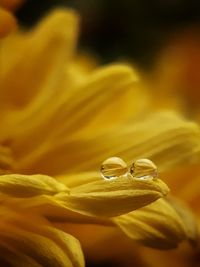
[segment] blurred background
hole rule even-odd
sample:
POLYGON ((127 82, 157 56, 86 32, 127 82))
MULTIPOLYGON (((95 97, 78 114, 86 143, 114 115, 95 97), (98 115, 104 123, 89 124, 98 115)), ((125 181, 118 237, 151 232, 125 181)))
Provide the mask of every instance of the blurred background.
MULTIPOLYGON (((86 0, 82 1, 64 0, 27 0, 16 13, 21 26, 25 28, 30 28, 43 16, 52 9, 56 7, 70 7, 75 9, 79 12, 81 19, 79 45, 78 50, 85 51, 95 56, 100 64, 105 64, 115 61, 124 61, 133 64, 142 76, 149 89, 159 98, 162 105, 179 109, 187 116, 200 121, 200 77, 199 73, 200 67, 200 1, 196 0, 117 0, 86 0)), ((87 259, 87 267, 119 266, 117 262, 113 263, 111 259, 101 262, 96 263, 90 259, 87 259)), ((154 105, 160 105, 154 101, 154 105)))
POLYGON ((79 43, 79 49, 91 54, 102 64, 119 61, 129 62, 141 73, 148 86, 149 89, 158 94, 162 104, 167 101, 167 107, 171 99, 175 97, 176 101, 175 107, 179 110, 186 116, 200 120, 200 110, 199 106, 200 90, 200 77, 199 73, 200 67, 200 1, 196 0, 130 0, 86 0, 82 1, 66 0, 27 0, 24 4, 17 12, 17 16, 22 27, 30 27, 36 23, 43 15, 55 7, 70 7, 76 9, 81 16, 80 34, 79 43), (169 100, 163 102, 166 98, 169 100))
POLYGON ((27 0, 17 13, 21 25, 28 27, 37 22, 40 17, 56 6, 63 6, 75 8, 81 15, 81 26, 80 47, 97 54, 104 63, 118 59, 131 59, 142 68, 146 69, 152 67, 160 52, 167 44, 180 35, 189 28, 194 27, 199 36, 200 30, 200 2, 197 0, 138 0, 116 0, 86 0, 82 1, 64 0, 27 0))

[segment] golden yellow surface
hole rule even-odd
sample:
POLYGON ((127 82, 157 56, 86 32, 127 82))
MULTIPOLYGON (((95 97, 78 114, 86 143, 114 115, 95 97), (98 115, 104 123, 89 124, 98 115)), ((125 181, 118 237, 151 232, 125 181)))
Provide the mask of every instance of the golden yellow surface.
POLYGON ((200 130, 198 124, 185 119, 163 101, 163 105, 157 106, 158 96, 149 92, 137 73, 130 66, 119 64, 97 67, 90 57, 84 58, 76 54, 76 43, 78 32, 78 16, 75 11, 60 9, 49 14, 34 28, 28 32, 17 31, 4 38, 1 43, 0 98, 0 173, 0 198, 1 202, 0 241, 0 261, 2 266, 56 266, 75 267, 84 266, 84 258, 79 239, 87 256, 96 260, 112 256, 128 265, 136 257, 139 266, 159 266, 160 262, 169 263, 173 257, 178 267, 183 263, 189 266, 184 259, 184 255, 192 255, 188 244, 195 246, 198 241, 198 208, 194 208, 199 196, 198 184, 199 170, 194 167, 199 161, 200 145, 200 130), (134 160, 141 158, 149 158, 157 165, 159 173, 158 179, 137 179, 132 176, 121 176, 109 181, 102 178, 99 170, 102 163, 106 158, 113 157, 122 157, 130 167, 134 160), (169 259, 165 252, 158 252, 159 249, 175 249, 181 242, 185 242, 181 248, 176 250, 169 259), (153 248, 158 250, 147 250, 143 245, 153 248), (171 187, 173 197, 168 195, 171 187))

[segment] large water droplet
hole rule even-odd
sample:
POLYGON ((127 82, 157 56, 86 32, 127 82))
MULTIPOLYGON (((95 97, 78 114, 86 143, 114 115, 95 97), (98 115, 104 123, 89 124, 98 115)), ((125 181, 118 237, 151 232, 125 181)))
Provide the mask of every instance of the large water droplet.
POLYGON ((157 167, 151 160, 147 159, 137 159, 132 165, 130 169, 130 172, 134 178, 147 179, 156 179, 158 176, 157 167))
POLYGON ((107 159, 102 163, 100 171, 104 179, 113 179, 123 175, 127 174, 128 170, 127 164, 120 158, 118 157, 111 157, 107 159))

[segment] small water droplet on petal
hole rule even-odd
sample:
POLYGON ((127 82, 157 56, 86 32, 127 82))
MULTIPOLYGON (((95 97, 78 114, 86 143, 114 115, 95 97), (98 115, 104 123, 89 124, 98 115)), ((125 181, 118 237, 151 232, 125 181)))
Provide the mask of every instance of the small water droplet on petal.
POLYGON ((131 175, 135 178, 144 179, 156 179, 158 176, 157 167, 151 160, 147 159, 139 159, 134 162, 133 163, 130 169, 130 171, 131 175))
POLYGON ((126 175, 128 171, 128 167, 127 165, 121 158, 117 157, 111 157, 107 159, 102 163, 100 171, 103 178, 106 179, 114 179, 120 176, 125 175, 126 175))

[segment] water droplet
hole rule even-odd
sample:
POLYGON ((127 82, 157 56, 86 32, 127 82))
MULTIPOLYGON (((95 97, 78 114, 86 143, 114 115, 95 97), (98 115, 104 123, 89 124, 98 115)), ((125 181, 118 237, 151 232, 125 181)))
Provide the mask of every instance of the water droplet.
POLYGON ((132 165, 130 169, 130 172, 134 178, 147 179, 156 179, 158 175, 157 168, 157 167, 151 160, 147 159, 137 159, 132 165))
POLYGON ((118 157, 112 157, 107 159, 102 163, 100 171, 104 179, 113 179, 123 175, 127 174, 128 170, 127 164, 120 158, 118 157))

